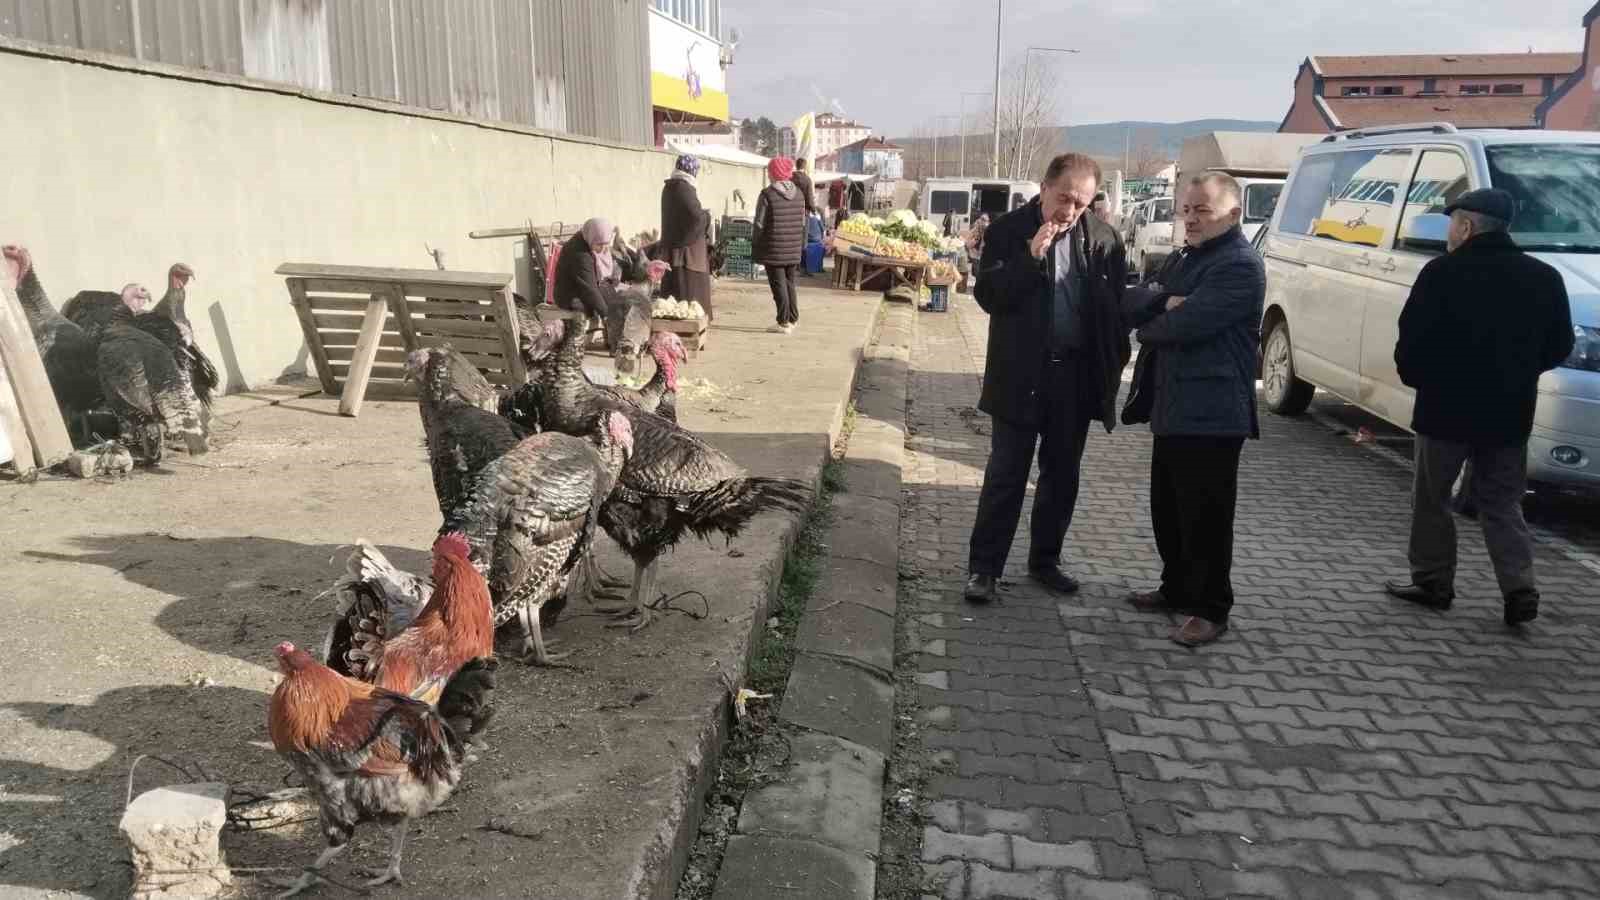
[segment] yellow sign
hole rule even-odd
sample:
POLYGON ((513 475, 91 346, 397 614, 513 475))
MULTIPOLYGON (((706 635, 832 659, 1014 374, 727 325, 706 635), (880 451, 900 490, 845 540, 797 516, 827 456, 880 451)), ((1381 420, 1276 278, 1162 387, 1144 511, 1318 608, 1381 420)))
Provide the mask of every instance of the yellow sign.
POLYGON ((663 74, 659 72, 651 72, 651 101, 653 106, 711 118, 721 121, 728 121, 730 114, 730 104, 728 95, 722 91, 702 87, 698 98, 691 94, 689 84, 684 79, 663 74))

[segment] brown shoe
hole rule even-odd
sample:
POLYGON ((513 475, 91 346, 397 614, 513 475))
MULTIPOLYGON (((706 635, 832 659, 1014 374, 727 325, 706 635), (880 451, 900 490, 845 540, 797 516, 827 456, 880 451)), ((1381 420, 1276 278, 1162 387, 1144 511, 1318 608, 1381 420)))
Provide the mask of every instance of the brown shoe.
POLYGON ((1186 647, 1197 647, 1214 642, 1227 632, 1229 626, 1225 623, 1214 623, 1196 616, 1190 616, 1180 625, 1171 630, 1170 637, 1174 642, 1186 647))
POLYGON ((1175 608, 1160 589, 1146 592, 1133 592, 1127 595, 1126 602, 1138 611, 1152 613, 1172 613, 1175 608))

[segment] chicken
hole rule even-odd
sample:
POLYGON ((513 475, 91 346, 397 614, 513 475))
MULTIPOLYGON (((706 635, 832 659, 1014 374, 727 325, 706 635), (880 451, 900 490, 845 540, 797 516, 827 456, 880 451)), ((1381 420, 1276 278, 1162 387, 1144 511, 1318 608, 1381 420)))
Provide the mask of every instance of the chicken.
POLYGON ((95 344, 81 327, 56 310, 42 287, 28 250, 18 245, 0 246, 0 255, 16 285, 16 292, 33 334, 58 406, 67 425, 77 427, 84 442, 89 442, 88 415, 102 402, 103 390, 97 372, 95 344))
POLYGON ((118 419, 124 443, 140 447, 146 463, 153 464, 161 460, 164 433, 175 435, 185 443, 191 453, 204 453, 206 449, 198 402, 182 376, 171 352, 160 340, 135 326, 133 310, 123 306, 116 309, 102 336, 97 355, 99 378, 107 401, 118 419))
POLYGON ((564 595, 575 573, 585 574, 599 514, 632 450, 632 432, 626 416, 610 412, 597 417, 594 441, 549 431, 526 438, 483 470, 468 500, 446 517, 445 528, 463 532, 471 545, 474 564, 487 573, 497 626, 519 619, 523 628, 525 660, 544 666, 557 659, 546 650, 541 631, 542 607, 550 600, 564 595))
POLYGON ((541 362, 538 372, 543 401, 542 418, 549 428, 575 435, 590 432, 597 417, 620 411, 629 421, 634 447, 600 516, 601 527, 633 558, 635 569, 630 613, 641 627, 649 622, 648 604, 653 602, 658 557, 688 534, 705 537, 718 532, 731 539, 758 513, 771 508, 800 513, 810 505, 812 490, 809 484, 794 479, 754 477, 700 438, 665 419, 604 395, 586 380, 581 368, 581 329, 568 326, 559 349, 541 362))
MULTIPOLYGON (((392 616, 382 605, 389 595, 354 590, 342 595, 340 614, 324 645, 323 660, 333 670, 434 705, 462 738, 475 741, 493 715, 485 693, 494 687, 492 608, 487 584, 469 560, 470 548, 461 533, 443 533, 433 546, 432 589, 420 611, 403 602, 392 616), (464 667, 476 660, 486 671, 482 685, 485 696, 458 696, 471 705, 469 713, 440 704, 444 688, 464 667)), ((408 599, 417 596, 414 590, 398 594, 408 599)))
POLYGON ((130 282, 118 292, 108 291, 81 291, 68 300, 62 307, 62 315, 80 326, 92 341, 98 342, 113 313, 119 305, 125 305, 137 314, 142 313, 151 300, 150 290, 142 285, 130 282))
POLYGON ((322 869, 347 847, 357 825, 373 820, 391 833, 389 866, 367 886, 401 881, 400 864, 408 825, 443 803, 459 784, 465 747, 439 713, 426 703, 338 674, 289 642, 275 649, 282 680, 269 700, 268 725, 273 746, 298 771, 319 806, 319 821, 327 846, 282 897, 297 895, 319 881, 322 869))

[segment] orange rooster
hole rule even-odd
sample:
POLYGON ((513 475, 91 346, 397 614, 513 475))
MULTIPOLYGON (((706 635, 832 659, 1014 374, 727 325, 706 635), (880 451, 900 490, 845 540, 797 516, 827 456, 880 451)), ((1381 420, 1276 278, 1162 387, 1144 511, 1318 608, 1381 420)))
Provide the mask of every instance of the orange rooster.
POLYGON ((283 679, 270 700, 268 726, 274 746, 300 774, 320 807, 320 825, 328 846, 280 898, 294 896, 318 882, 322 868, 346 848, 358 823, 376 821, 391 834, 390 864, 368 886, 401 881, 400 863, 408 822, 427 814, 448 798, 460 780, 464 747, 440 715, 428 704, 339 674, 314 660, 311 655, 286 642, 275 649, 283 679))
POLYGON ((391 594, 382 592, 350 593, 326 642, 323 657, 334 670, 433 705, 462 738, 476 743, 494 714, 487 697, 494 686, 494 624, 490 591, 484 578, 470 563, 470 548, 462 533, 452 532, 437 537, 433 549, 432 590, 421 610, 384 607, 392 602, 398 607, 413 603, 421 591, 399 594, 400 601, 391 601, 391 594))

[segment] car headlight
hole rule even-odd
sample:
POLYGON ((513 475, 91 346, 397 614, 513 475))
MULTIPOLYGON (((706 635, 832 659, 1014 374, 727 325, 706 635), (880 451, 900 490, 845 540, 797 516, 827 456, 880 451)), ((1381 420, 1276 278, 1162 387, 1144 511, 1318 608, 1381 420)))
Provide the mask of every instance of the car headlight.
POLYGON ((1561 365, 1562 367, 1590 371, 1600 371, 1600 328, 1579 326, 1574 326, 1575 343, 1572 352, 1561 365))

